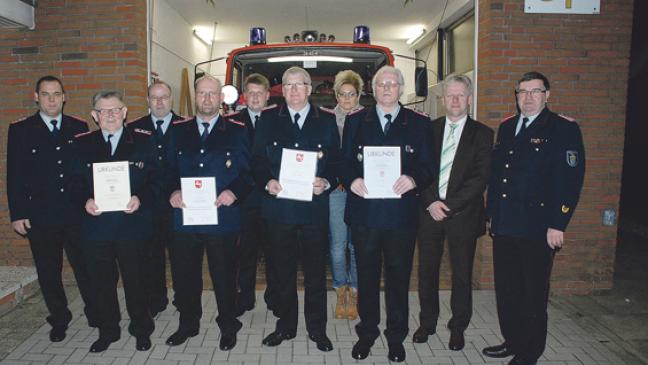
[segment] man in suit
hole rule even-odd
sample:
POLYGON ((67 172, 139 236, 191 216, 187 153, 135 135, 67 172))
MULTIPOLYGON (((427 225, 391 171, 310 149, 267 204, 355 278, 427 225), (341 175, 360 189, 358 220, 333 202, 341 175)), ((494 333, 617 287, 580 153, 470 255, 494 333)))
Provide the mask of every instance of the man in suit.
POLYGON ((236 318, 235 304, 236 286, 236 245, 240 230, 240 208, 238 201, 243 200, 253 187, 249 169, 250 149, 248 135, 243 123, 219 114, 223 97, 220 80, 208 75, 195 80, 195 90, 196 118, 175 122, 175 156, 172 162, 173 180, 169 202, 174 209, 174 237, 170 252, 175 300, 180 316, 178 330, 167 339, 166 343, 171 346, 177 346, 199 333, 202 310, 201 296, 203 291, 202 270, 203 257, 206 252, 210 276, 218 309, 217 323, 221 333, 219 348, 225 352, 234 348, 237 341, 237 333, 243 325, 236 318), (181 187, 181 178, 199 179, 203 177, 214 177, 216 185, 216 194, 213 203, 217 208, 218 223, 213 225, 185 225, 183 218, 185 204, 181 187))
POLYGON ((123 128, 127 113, 121 92, 108 89, 94 94, 92 116, 99 125, 99 130, 76 135, 72 187, 75 201, 85 209, 81 223, 81 235, 86 263, 89 269, 92 284, 97 290, 96 303, 98 315, 99 338, 90 346, 90 352, 102 352, 119 339, 121 330, 119 323, 121 316, 117 292, 117 282, 121 273, 125 295, 127 311, 130 318, 129 332, 136 337, 136 350, 145 351, 151 348, 150 335, 155 328, 148 304, 142 270, 147 243, 153 231, 152 212, 156 190, 160 190, 160 182, 157 156, 149 131, 123 128), (104 211, 101 199, 96 200, 94 163, 127 162, 131 197, 121 211, 104 211))
POLYGON ((7 194, 12 226, 17 233, 28 238, 45 303, 49 312, 47 319, 52 328, 48 336, 52 342, 62 341, 66 336, 66 331, 72 318, 62 281, 63 252, 65 252, 74 274, 85 305, 84 309, 89 325, 93 327, 97 325, 93 304, 93 295, 86 268, 82 259, 82 252, 79 240, 80 209, 76 209, 70 202, 70 190, 66 189, 69 179, 65 171, 72 158, 72 146, 73 136, 88 130, 86 122, 62 113, 65 97, 62 81, 54 76, 45 76, 37 81, 33 98, 40 110, 33 115, 11 123, 8 133, 7 166, 7 194))
MULTIPOLYGON (((247 198, 242 202, 241 210, 241 234, 239 244, 238 271, 237 316, 242 315, 245 311, 253 309, 255 305, 255 296, 257 260, 259 250, 264 251, 266 282, 266 289, 264 297, 268 309, 275 310, 274 295, 272 291, 272 270, 269 261, 269 253, 266 235, 265 222, 261 213, 261 203, 263 192, 263 187, 255 186, 255 188, 247 198)), ((246 108, 242 109, 238 115, 238 119, 245 123, 251 141, 253 144, 256 129, 261 113, 266 106, 269 99, 269 82, 265 76, 256 73, 248 75, 244 82, 244 92, 246 108)))
POLYGON ((353 346, 352 357, 356 359, 365 359, 379 334, 380 312, 380 282, 383 260, 385 268, 385 295, 387 315, 387 327, 385 331, 389 349, 388 357, 390 361, 399 362, 404 361, 406 355, 403 342, 408 333, 408 292, 418 221, 418 192, 428 186, 436 169, 432 154, 432 143, 429 139, 430 118, 404 107, 398 101, 403 92, 404 80, 400 70, 390 66, 383 66, 374 76, 371 82, 377 105, 348 115, 343 134, 344 171, 342 176, 343 182, 352 193, 347 196, 345 220, 350 227, 357 260, 359 313, 361 321, 355 328, 359 339, 353 346), (376 199, 364 198, 368 193, 364 180, 363 149, 368 146, 395 146, 400 148, 401 174, 392 187, 393 192, 401 196, 397 199, 376 199))
MULTIPOLYGON (((168 200, 168 194, 163 194, 161 190, 155 198, 154 215, 154 224, 156 228, 150 240, 146 256, 145 276, 152 317, 165 310, 168 303, 167 292, 166 267, 166 251, 172 238, 172 209, 168 200)), ((148 102, 150 114, 128 123, 128 128, 132 130, 137 129, 150 131, 156 146, 157 156, 163 177, 168 177, 169 161, 174 155, 174 133, 173 122, 184 119, 173 112, 172 108, 173 102, 171 88, 169 84, 161 80, 156 80, 148 87, 148 102)))
POLYGON ((443 82, 443 102, 447 115, 432 122, 432 138, 434 147, 434 158, 440 169, 432 184, 422 192, 418 238, 419 256, 418 286, 420 305, 420 326, 413 335, 413 341, 417 343, 427 342, 428 336, 434 334, 439 316, 439 271, 445 243, 447 239, 452 271, 451 318, 447 325, 450 330, 449 349, 456 351, 463 349, 465 342, 463 334, 470 321, 472 313, 472 290, 471 286, 472 270, 477 238, 485 233, 484 193, 490 172, 490 158, 493 141, 493 131, 485 125, 472 119, 468 114, 472 99, 472 82, 466 75, 448 75, 443 82))
POLYGON ((332 186, 336 186, 338 167, 341 161, 339 134, 334 115, 312 106, 309 102, 309 96, 312 90, 310 75, 302 68, 292 67, 284 72, 282 79, 282 87, 285 104, 264 111, 258 126, 253 151, 253 171, 256 183, 265 189, 262 204, 262 213, 267 222, 268 239, 270 243, 272 271, 275 275, 276 305, 275 314, 279 316, 275 331, 264 338, 263 345, 276 346, 296 336, 298 317, 298 304, 296 280, 298 261, 301 257, 304 274, 305 300, 304 314, 309 337, 321 351, 331 351, 333 346, 326 334, 327 313, 326 308, 326 279, 325 275, 326 253, 328 249, 328 194, 332 186), (312 201, 304 201, 276 198, 283 188, 279 181, 283 149, 294 149, 317 152, 316 176, 313 182, 312 201))
POLYGON ((550 94, 550 84, 545 76, 537 72, 528 72, 517 82, 515 92, 519 114, 506 119, 499 127, 493 156, 487 203, 487 214, 490 221, 490 231, 493 238, 493 256, 498 317, 504 344, 483 348, 485 356, 500 358, 515 355, 509 364, 514 365, 535 364, 545 350, 547 331, 547 306, 551 271, 554 255, 564 245, 564 234, 578 201, 584 178, 585 160, 583 141, 578 124, 550 111, 546 105, 550 94))

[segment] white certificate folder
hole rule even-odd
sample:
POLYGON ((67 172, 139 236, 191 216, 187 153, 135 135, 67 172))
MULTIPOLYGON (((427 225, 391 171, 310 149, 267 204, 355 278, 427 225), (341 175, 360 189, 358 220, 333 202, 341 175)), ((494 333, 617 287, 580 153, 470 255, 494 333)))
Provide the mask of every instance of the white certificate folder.
POLYGON ((127 206, 131 198, 130 186, 129 165, 129 161, 117 161, 115 162, 92 163, 93 175, 94 200, 100 212, 124 211, 127 210, 127 206))
POLYGON ((181 180, 182 199, 185 205, 183 209, 183 225, 218 225, 218 213, 216 205, 216 186, 215 177, 183 177, 181 180))
POLYGON ((284 148, 282 154, 281 164, 279 176, 279 182, 282 188, 277 197, 282 198, 303 201, 312 201, 313 185, 315 179, 317 166, 317 152, 288 149, 284 148))
POLYGON ((396 181, 401 175, 401 168, 400 147, 394 146, 364 146, 363 152, 364 182, 368 192, 364 198, 371 199, 400 198, 401 196, 393 191, 393 187, 396 181))

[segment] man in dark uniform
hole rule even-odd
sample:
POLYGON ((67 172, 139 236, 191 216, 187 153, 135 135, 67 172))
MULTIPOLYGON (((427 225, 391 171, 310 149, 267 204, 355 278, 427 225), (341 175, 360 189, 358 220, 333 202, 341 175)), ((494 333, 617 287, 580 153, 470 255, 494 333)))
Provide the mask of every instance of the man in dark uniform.
POLYGON ((268 224, 268 237, 271 248, 271 262, 277 300, 275 313, 279 318, 274 331, 264 338, 263 345, 276 346, 296 336, 298 320, 298 302, 296 280, 298 261, 301 257, 304 274, 305 300, 304 311, 309 338, 316 343, 318 350, 329 351, 334 348, 326 334, 327 310, 325 266, 328 247, 328 194, 332 186, 337 186, 337 173, 341 162, 339 133, 334 115, 311 106, 308 99, 312 90, 310 74, 298 67, 292 67, 284 72, 282 79, 283 96, 286 102, 282 106, 264 110, 258 126, 253 151, 253 170, 256 183, 265 188, 262 205, 262 213, 268 224), (316 176, 313 185, 312 201, 305 201, 277 198, 282 189, 279 179, 283 149, 294 149, 317 152, 316 176))
POLYGON ((78 204, 86 209, 82 217, 81 232, 85 261, 89 268, 92 284, 97 290, 96 302, 99 326, 99 338, 90 346, 90 352, 102 352, 119 339, 121 330, 119 324, 121 318, 117 292, 117 282, 121 273, 125 295, 127 311, 130 318, 129 332, 136 337, 136 349, 142 352, 151 348, 150 334, 154 331, 154 323, 150 313, 141 269, 147 244, 153 229, 152 215, 155 193, 160 187, 157 155, 149 132, 140 129, 130 130, 124 127, 127 111, 120 91, 108 90, 97 93, 93 98, 92 116, 99 125, 99 130, 78 135, 75 142, 76 148, 73 169, 73 195, 78 204), (122 211, 102 211, 101 200, 96 201, 93 164, 98 163, 127 161, 131 197, 122 211))
MULTIPOLYGON (((166 251, 172 238, 172 209, 168 200, 168 195, 161 192, 155 199, 154 214, 154 231, 147 251, 146 260, 145 276, 150 308, 153 317, 165 310, 168 303, 166 279, 166 251)), ((156 146, 158 162, 163 172, 161 176, 165 177, 169 176, 168 171, 170 158, 174 157, 174 133, 173 122, 184 119, 176 114, 172 110, 173 101, 171 88, 165 81, 156 80, 148 87, 148 102, 150 114, 128 123, 128 128, 132 130, 137 129, 150 131, 156 146)))
POLYGON ((203 288, 202 277, 202 260, 206 251, 211 279, 218 309, 217 323, 221 332, 219 347, 224 351, 232 349, 236 344, 236 336, 242 325, 236 318, 235 304, 236 286, 236 244, 240 229, 240 208, 237 200, 243 200, 252 188, 252 181, 249 172, 250 146, 244 123, 220 115, 219 111, 223 97, 219 80, 209 76, 204 76, 195 81, 195 99, 197 114, 195 118, 175 123, 176 149, 173 161, 174 180, 170 202, 174 208, 174 223, 175 235, 170 252, 176 305, 180 314, 179 329, 165 341, 170 346, 180 345, 199 332, 202 313, 201 296, 203 288), (211 177, 215 178, 217 196, 213 197, 217 211, 218 225, 183 225, 183 211, 184 205, 180 178, 211 177))
MULTIPOLYGON (((272 291, 272 273, 271 266, 268 261, 269 254, 266 236, 265 222, 261 213, 261 203, 263 192, 263 187, 256 187, 242 203, 241 208, 241 232, 239 244, 238 271, 237 316, 242 315, 245 311, 253 309, 255 305, 255 293, 258 251, 263 250, 265 262, 266 288, 264 297, 268 309, 274 310, 274 295, 272 291)), ((256 127, 262 111, 266 106, 269 96, 269 82, 265 76, 256 73, 247 76, 244 82, 244 92, 246 107, 238 113, 238 119, 245 123, 251 143, 253 143, 256 127)))
POLYGON ((358 283, 359 316, 362 321, 355 327, 359 338, 352 350, 352 358, 365 359, 379 334, 378 325, 380 321, 380 281, 383 258, 385 267, 385 292, 387 316, 387 326, 385 333, 389 348, 388 359, 395 362, 405 361, 406 352, 402 344, 408 332, 408 292, 418 221, 418 190, 428 186, 436 169, 432 155, 432 143, 429 139, 430 118, 400 106, 399 99, 403 92, 404 79, 400 70, 390 66, 384 66, 373 76, 372 85, 377 105, 372 108, 366 108, 348 116, 343 133, 343 151, 345 163, 343 182, 353 194, 348 194, 344 220, 351 227, 352 239, 356 252, 358 283), (401 174, 393 186, 393 193, 401 195, 399 199, 366 199, 367 188, 364 182, 363 151, 364 146, 400 146, 401 162, 401 174))
POLYGON ((64 172, 71 160, 73 135, 88 131, 86 122, 61 113, 66 96, 61 81, 53 76, 45 76, 38 80, 33 98, 40 108, 33 116, 11 123, 8 133, 7 166, 7 186, 8 202, 13 229, 19 234, 28 237, 36 268, 39 282, 49 314, 47 321, 52 327, 49 336, 52 342, 62 341, 66 336, 66 331, 72 318, 63 286, 62 279, 63 251, 65 251, 73 271, 85 306, 84 310, 90 326, 96 326, 96 318, 92 303, 93 295, 86 268, 83 263, 79 237, 79 222, 81 210, 74 208, 70 202, 69 192, 66 188, 69 178, 64 172))
POLYGON ((413 341, 417 343, 427 342, 428 336, 435 333, 440 312, 439 301, 439 271, 445 243, 447 239, 452 271, 452 290, 451 303, 452 317, 447 325, 451 332, 448 348, 455 351, 463 349, 465 342, 463 333, 468 326, 472 315, 472 270, 477 238, 485 233, 484 193, 490 172, 490 158, 493 142, 493 131, 483 124, 472 119, 468 114, 472 99, 472 82, 466 75, 448 75, 443 82, 443 102, 447 115, 432 122, 432 137, 435 161, 439 167, 432 184, 421 193, 420 225, 418 234, 419 262, 418 284, 420 305, 420 326, 413 335, 413 341))
POLYGON ((570 121, 550 111, 546 105, 550 92, 550 84, 545 76, 536 72, 528 72, 516 84, 517 105, 521 113, 507 119, 500 125, 493 154, 493 165, 488 194, 487 211, 493 243, 493 253, 497 307, 500 327, 504 340, 503 344, 482 349, 484 354, 491 357, 503 357, 514 355, 509 364, 535 364, 545 349, 547 330, 547 306, 551 269, 555 252, 563 246, 565 231, 578 201, 584 178, 585 164, 584 146, 578 124, 570 121))

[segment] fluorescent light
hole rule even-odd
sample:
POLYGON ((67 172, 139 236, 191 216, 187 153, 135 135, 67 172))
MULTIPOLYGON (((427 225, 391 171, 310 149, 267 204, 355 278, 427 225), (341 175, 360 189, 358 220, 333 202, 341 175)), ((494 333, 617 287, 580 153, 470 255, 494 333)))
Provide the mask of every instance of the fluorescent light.
POLYGON ((209 30, 202 28, 194 28, 193 31, 194 36, 195 36, 200 40, 207 45, 211 45, 213 41, 212 36, 212 32, 209 30))
POLYGON ((419 39, 424 35, 426 31, 425 28, 419 28, 419 29, 415 31, 415 32, 406 42, 406 44, 410 45, 412 44, 419 39))
POLYGON ((279 62, 312 61, 337 62, 352 63, 353 59, 348 57, 326 56, 284 56, 280 57, 274 57, 268 58, 268 62, 274 63, 279 62))

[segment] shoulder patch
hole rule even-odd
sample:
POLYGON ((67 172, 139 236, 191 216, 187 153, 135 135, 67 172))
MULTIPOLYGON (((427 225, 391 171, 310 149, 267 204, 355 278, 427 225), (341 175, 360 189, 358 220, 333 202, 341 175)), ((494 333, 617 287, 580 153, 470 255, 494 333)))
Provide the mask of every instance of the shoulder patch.
POLYGON ((347 116, 351 116, 356 114, 364 110, 365 110, 365 108, 361 108, 359 109, 358 109, 349 113, 348 115, 347 113, 347 116))
POLYGON ((576 122, 576 119, 572 117, 568 116, 564 114, 559 113, 558 115, 563 118, 571 122, 576 122))
POLYGON ((274 104, 267 106, 262 109, 262 111, 263 111, 276 108, 277 106, 277 104, 274 104))
POLYGON ((77 138, 93 133, 93 131, 88 131, 86 132, 80 133, 75 135, 74 137, 77 138))
POLYGON ((71 115, 67 115, 67 116, 76 121, 84 124, 87 124, 87 121, 77 116, 71 115))
POLYGON ((181 120, 177 120, 172 123, 174 124, 181 124, 189 121, 193 119, 189 117, 188 117, 186 118, 185 118, 181 120))
POLYGON ((514 117, 515 117, 516 114, 510 114, 512 115, 508 115, 501 119, 500 122, 502 122, 502 123, 514 117))
POLYGON ((136 128, 135 127, 134 132, 147 135, 150 136, 152 135, 152 132, 150 131, 138 128, 136 128))
POLYGON ((323 106, 320 106, 319 109, 330 114, 331 114, 335 115, 335 111, 333 109, 327 108, 323 106))
POLYGON ((417 110, 415 109, 410 109, 417 114, 418 114, 425 117, 429 118, 429 114, 422 111, 417 110))
POLYGON ((15 124, 23 121, 28 119, 28 117, 24 117, 20 118, 11 122, 10 124, 15 124))
POLYGON ((241 126, 245 127, 245 123, 229 118, 225 118, 225 120, 231 123, 241 126))
POLYGON ((228 117, 240 114, 240 111, 233 111, 223 115, 223 117, 228 117))

